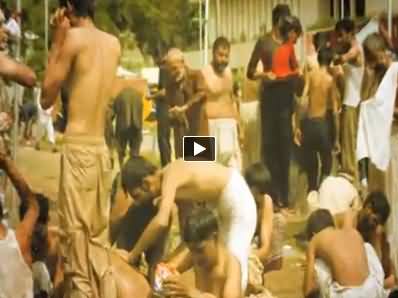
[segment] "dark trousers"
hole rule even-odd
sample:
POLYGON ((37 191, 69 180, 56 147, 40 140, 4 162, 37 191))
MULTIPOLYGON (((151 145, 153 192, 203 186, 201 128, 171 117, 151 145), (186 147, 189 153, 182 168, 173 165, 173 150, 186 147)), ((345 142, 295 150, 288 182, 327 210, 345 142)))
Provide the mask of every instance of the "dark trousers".
POLYGON ((164 99, 160 99, 156 104, 157 128, 157 136, 160 155, 161 164, 164 168, 171 160, 171 145, 170 141, 171 133, 171 127, 169 117, 169 105, 161 101, 164 99))
POLYGON ((309 191, 318 190, 321 182, 324 178, 330 175, 332 167, 332 135, 328 119, 326 118, 316 118, 306 119, 302 121, 303 144, 303 165, 307 174, 308 179, 309 191), (321 174, 319 178, 319 163, 318 154, 321 162, 321 174))
POLYGON ((139 156, 142 142, 143 138, 142 132, 142 128, 138 127, 131 127, 117 133, 116 137, 117 143, 117 147, 119 158, 120 165, 122 168, 127 146, 128 144, 130 152, 130 157, 139 156))
POLYGON ((294 83, 289 80, 284 80, 262 86, 262 93, 260 105, 261 112, 262 138, 262 151, 263 159, 270 172, 274 188, 278 195, 278 200, 281 206, 288 207, 289 197, 289 174, 292 146, 292 118, 294 98, 294 83))

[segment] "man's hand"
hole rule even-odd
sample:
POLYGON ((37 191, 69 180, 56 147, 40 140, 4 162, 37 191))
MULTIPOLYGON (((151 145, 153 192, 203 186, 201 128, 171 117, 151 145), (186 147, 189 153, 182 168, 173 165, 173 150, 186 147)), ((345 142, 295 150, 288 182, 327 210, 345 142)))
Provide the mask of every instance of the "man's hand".
POLYGON ((275 74, 271 71, 267 72, 263 72, 262 74, 262 78, 266 80, 275 80, 277 78, 275 74))
POLYGON ((333 151, 335 154, 339 154, 341 151, 341 147, 339 142, 337 142, 339 141, 335 142, 334 146, 333 151))
POLYGON ((62 46, 63 43, 65 39, 67 31, 71 28, 70 22, 65 13, 65 8, 59 8, 52 17, 50 22, 54 29, 54 32, 53 43, 58 46, 62 46))
POLYGON ((183 105, 185 106, 175 106, 169 109, 169 114, 170 118, 175 120, 179 123, 183 125, 186 128, 184 129, 189 129, 189 124, 186 115, 187 106, 183 105))
POLYGON ((195 289, 189 288, 179 277, 175 276, 172 276, 168 278, 163 282, 163 292, 166 297, 181 298, 194 298, 195 296, 195 289))
POLYGON ((6 148, 3 147, 5 146, 0 146, 0 168, 3 169, 5 168, 8 158, 7 151, 6 153, 6 148))
POLYGON ((300 147, 301 147, 302 143, 302 133, 301 129, 296 129, 294 132, 294 138, 293 140, 296 145, 300 147))

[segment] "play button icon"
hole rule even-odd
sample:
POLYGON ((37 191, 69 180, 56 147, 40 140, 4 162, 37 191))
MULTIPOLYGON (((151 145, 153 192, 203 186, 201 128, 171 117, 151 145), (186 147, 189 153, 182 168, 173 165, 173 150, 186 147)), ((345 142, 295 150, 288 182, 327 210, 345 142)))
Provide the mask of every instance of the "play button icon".
POLYGON ((183 145, 184 161, 215 161, 216 152, 215 151, 215 137, 207 136, 185 136, 183 139, 183 145))
POLYGON ((199 144, 195 142, 194 143, 194 154, 192 155, 196 156, 206 150, 206 147, 204 147, 199 144))

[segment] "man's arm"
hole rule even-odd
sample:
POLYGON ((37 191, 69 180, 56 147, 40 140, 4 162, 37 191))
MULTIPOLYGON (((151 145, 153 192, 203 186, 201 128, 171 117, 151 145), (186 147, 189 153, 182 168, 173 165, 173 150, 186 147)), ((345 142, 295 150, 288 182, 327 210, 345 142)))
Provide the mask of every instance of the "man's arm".
POLYGON ((247 78, 251 80, 255 80, 259 79, 263 77, 263 74, 258 72, 257 70, 257 66, 259 62, 261 59, 262 46, 263 40, 259 39, 256 44, 254 49, 251 55, 247 69, 247 73, 246 74, 247 78))
POLYGON ((360 66, 364 65, 363 64, 363 59, 361 59, 361 51, 358 45, 353 45, 348 52, 340 56, 341 62, 343 64, 352 61, 355 65, 360 66))
POLYGON ((23 253, 26 249, 30 249, 30 243, 31 239, 34 229, 35 224, 39 214, 39 207, 35 195, 30 188, 12 160, 6 156, 5 152, 0 152, 0 166, 7 174, 13 185, 17 191, 21 201, 23 202, 27 202, 28 208, 26 213, 20 223, 17 229, 17 237, 23 253))
POLYGON ((230 263, 228 267, 228 271, 226 281, 224 285, 223 296, 220 298, 241 298, 243 297, 242 293, 241 282, 241 270, 239 262, 235 259, 230 263))
POLYGON ((43 85, 41 104, 43 109, 49 109, 55 102, 63 84, 66 80, 72 66, 77 50, 76 41, 73 32, 69 28, 69 24, 67 18, 60 13, 59 13, 54 35, 54 39, 49 56, 47 69, 46 70, 43 85))
POLYGON ((178 160, 164 169, 161 191, 161 199, 157 215, 152 220, 145 229, 140 238, 129 255, 129 262, 134 263, 145 250, 155 242, 161 233, 165 232, 168 228, 175 200, 176 192, 179 186, 183 185, 187 180, 189 175, 186 174, 186 170, 178 160), (184 172, 184 176, 180 174, 184 172))
POLYGON ((8 80, 14 81, 26 87, 33 87, 36 83, 36 76, 34 72, 27 66, 23 64, 18 63, 7 56, 3 53, 0 53, 0 76, 8 80))
POLYGON ((264 198, 265 202, 264 203, 264 211, 262 212, 261 221, 260 247, 257 251, 256 254, 262 262, 264 262, 268 256, 271 244, 271 238, 273 226, 273 210, 272 199, 270 198, 264 198))
POLYGON ((337 87, 337 85, 333 82, 331 87, 330 90, 330 94, 329 99, 330 97, 332 107, 333 115, 333 122, 335 133, 335 139, 334 150, 337 152, 341 151, 340 150, 339 136, 340 134, 340 115, 339 110, 340 112, 339 101, 339 93, 337 87))
POLYGON ((312 239, 308 246, 307 251, 307 257, 306 261, 307 263, 304 278, 304 288, 303 286, 304 297, 310 297, 311 294, 317 290, 317 287, 315 281, 315 264, 316 246, 315 239, 312 239))

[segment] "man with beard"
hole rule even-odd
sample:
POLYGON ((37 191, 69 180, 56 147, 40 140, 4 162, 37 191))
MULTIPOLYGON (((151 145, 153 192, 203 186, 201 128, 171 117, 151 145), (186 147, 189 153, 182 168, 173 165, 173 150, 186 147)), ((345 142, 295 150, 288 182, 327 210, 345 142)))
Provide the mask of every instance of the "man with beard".
POLYGON ((216 137, 217 154, 216 161, 226 166, 232 166, 239 169, 241 168, 241 154, 239 144, 239 125, 238 104, 233 97, 233 79, 231 70, 228 66, 230 54, 230 43, 225 37, 218 37, 213 44, 213 60, 211 64, 202 69, 202 74, 206 84, 206 106, 205 104, 206 115, 209 120, 209 134, 216 137))
POLYGON ((205 113, 204 106, 205 94, 203 90, 203 79, 198 71, 191 70, 186 66, 183 54, 181 50, 174 48, 169 50, 165 58, 165 63, 168 74, 168 80, 166 88, 166 99, 169 106, 169 115, 172 127, 174 128, 174 141, 176 158, 182 157, 183 153, 183 136, 208 135, 208 125, 205 113))

